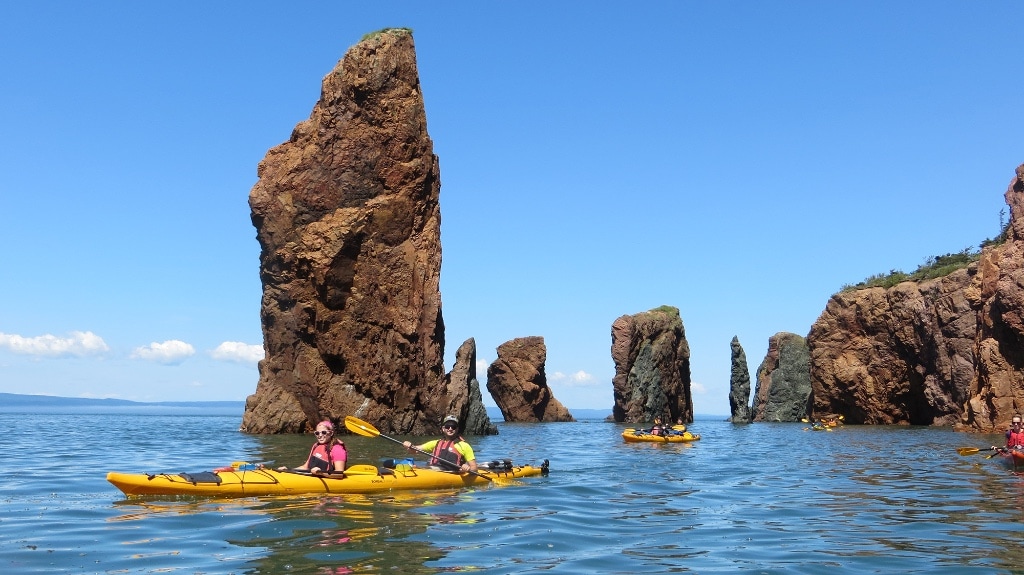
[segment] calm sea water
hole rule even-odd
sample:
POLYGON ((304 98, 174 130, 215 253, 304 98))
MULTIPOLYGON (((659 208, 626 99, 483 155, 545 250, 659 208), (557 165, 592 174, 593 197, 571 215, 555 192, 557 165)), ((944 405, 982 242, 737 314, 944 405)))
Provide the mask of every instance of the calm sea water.
MULTIPOLYGON (((597 421, 527 425, 501 424, 499 436, 471 438, 481 459, 508 458, 524 463, 552 462, 550 477, 523 480, 527 485, 367 496, 320 496, 223 500, 176 498, 127 499, 104 479, 107 471, 150 472, 204 471, 240 460, 299 465, 312 441, 307 437, 249 436, 237 432, 241 416, 115 412, 96 414, 0 413, 0 571, 7 573, 331 573, 723 573, 732 572, 828 574, 899 573, 1024 573, 1024 481, 983 454, 959 457, 955 446, 989 446, 997 437, 962 434, 946 429, 850 426, 833 432, 807 432, 801 424, 735 425, 703 419, 690 426, 703 440, 693 445, 624 444, 620 435, 625 426, 597 421)), ((346 439, 352 463, 377 463, 381 457, 406 456, 399 446, 385 439, 354 436, 346 439)))

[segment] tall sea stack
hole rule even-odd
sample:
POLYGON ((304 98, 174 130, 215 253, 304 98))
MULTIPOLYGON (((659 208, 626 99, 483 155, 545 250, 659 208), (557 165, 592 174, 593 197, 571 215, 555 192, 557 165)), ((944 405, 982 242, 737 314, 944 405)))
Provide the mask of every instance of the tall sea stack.
POLYGON ((338 421, 351 414, 372 422, 385 433, 433 433, 450 406, 443 373, 444 333, 439 286, 441 260, 438 161, 429 138, 411 31, 393 28, 369 35, 352 48, 323 80, 321 96, 308 119, 297 125, 288 141, 270 150, 258 167, 259 180, 250 192, 251 216, 261 248, 260 271, 263 288, 261 312, 266 358, 260 362, 257 391, 247 399, 241 430, 251 433, 303 432, 323 418, 338 421))

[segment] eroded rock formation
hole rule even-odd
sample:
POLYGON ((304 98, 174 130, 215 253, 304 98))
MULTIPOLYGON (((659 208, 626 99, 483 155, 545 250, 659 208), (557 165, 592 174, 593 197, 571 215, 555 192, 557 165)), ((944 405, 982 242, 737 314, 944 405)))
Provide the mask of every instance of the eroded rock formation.
POLYGON ((731 369, 729 401, 730 405, 730 421, 734 423, 749 423, 752 419, 749 402, 750 402, 751 383, 749 373, 749 368, 745 353, 737 337, 735 335, 731 342, 731 369))
POLYGON ((752 421, 787 422, 796 422, 806 417, 810 411, 810 401, 812 390, 810 378, 809 351, 805 338, 796 334, 781 332, 770 337, 766 356, 757 370, 755 391, 752 409, 752 421))
POLYGON ((951 425, 958 420, 974 379, 976 314, 965 294, 978 268, 972 266, 938 279, 921 282, 904 282, 889 289, 871 288, 834 294, 808 336, 811 353, 811 372, 814 382, 814 413, 844 413, 847 423, 951 425))
POLYGON ((553 395, 547 384, 545 372, 546 346, 542 337, 534 336, 514 339, 497 347, 497 359, 488 367, 486 387, 502 413, 506 422, 568 422, 575 421, 571 414, 553 395))
POLYGON ((1024 165, 1018 167, 1005 195, 1011 214, 1005 243, 984 248, 978 262, 940 278, 919 282, 905 282, 888 289, 874 288, 848 291, 834 295, 808 335, 815 413, 836 413, 845 415, 847 423, 945 425, 959 425, 961 429, 988 432, 1003 428, 1011 415, 1024 409, 1024 226, 1024 165))
POLYGON ((270 150, 258 167, 259 180, 250 192, 251 216, 261 248, 260 271, 263 288, 261 311, 266 358, 261 363, 256 392, 248 398, 241 428, 250 433, 300 432, 311 429, 318 420, 355 415, 376 425, 385 433, 433 433, 453 402, 443 370, 443 325, 439 287, 441 261, 438 162, 429 139, 411 32, 397 29, 375 33, 351 48, 334 70, 323 79, 321 96, 308 119, 297 125, 288 141, 270 150))
POLYGON ((693 421, 693 406, 690 385, 690 361, 688 344, 678 308, 664 306, 633 315, 623 315, 613 322, 611 332, 612 341, 611 354, 616 370, 612 381, 614 402, 612 416, 616 422, 641 423, 653 421, 657 417, 673 422, 681 418, 686 424, 693 421))
POLYGON ((475 339, 471 338, 463 343, 457 351, 454 365, 450 373, 446 376, 448 404, 445 413, 460 418, 463 434, 482 435, 498 435, 497 427, 491 422, 484 405, 476 370, 477 354, 475 339))
POLYGON ((964 429, 986 432, 1003 431, 1013 414, 1024 412, 1024 165, 1020 165, 1004 196, 1011 211, 1006 243, 983 251, 976 275, 967 288, 965 298, 979 309, 975 353, 978 367, 961 423, 964 429))

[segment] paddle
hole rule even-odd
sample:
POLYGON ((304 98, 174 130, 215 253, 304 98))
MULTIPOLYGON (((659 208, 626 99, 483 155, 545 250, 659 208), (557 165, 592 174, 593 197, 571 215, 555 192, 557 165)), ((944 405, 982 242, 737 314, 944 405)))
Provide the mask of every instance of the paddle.
POLYGON ((992 454, 986 456, 986 459, 990 459, 996 456, 997 455, 1004 455, 1008 453, 1008 452, 1007 448, 1005 448, 997 447, 992 454))
POLYGON ((964 456, 973 455, 978 453, 981 451, 1000 451, 1004 448, 994 446, 987 448, 963 447, 957 448, 958 455, 964 456))
MULTIPOLYGON (((346 416, 345 421, 345 425, 348 430, 359 435, 370 437, 382 437, 389 440, 404 446, 403 442, 399 440, 383 434, 370 424, 353 416, 346 416)), ((473 471, 466 471, 470 474, 500 485, 520 485, 521 483, 517 481, 505 479, 498 477, 492 478, 473 471)), ((414 446, 409 449, 433 458, 433 454, 429 453, 414 446)), ((439 462, 449 466, 455 470, 459 470, 459 466, 450 462, 438 459, 439 462)))

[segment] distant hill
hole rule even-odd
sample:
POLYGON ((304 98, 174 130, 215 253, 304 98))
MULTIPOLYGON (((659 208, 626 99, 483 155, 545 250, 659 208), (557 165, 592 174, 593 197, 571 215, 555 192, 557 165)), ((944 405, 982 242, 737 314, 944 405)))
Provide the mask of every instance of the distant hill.
POLYGON ((0 412, 33 412, 48 411, 64 413, 89 411, 87 412, 128 411, 170 413, 180 413, 243 414, 245 401, 185 401, 163 402, 141 402, 109 398, 76 398, 41 395, 0 393, 0 412))

